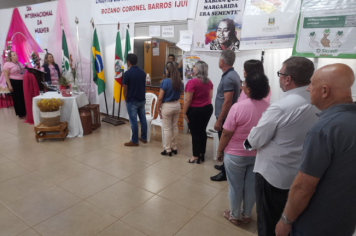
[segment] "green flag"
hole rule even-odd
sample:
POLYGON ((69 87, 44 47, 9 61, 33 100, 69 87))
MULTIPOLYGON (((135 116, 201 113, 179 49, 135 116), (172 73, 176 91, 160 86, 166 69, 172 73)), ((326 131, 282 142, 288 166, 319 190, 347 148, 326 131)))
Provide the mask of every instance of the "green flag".
POLYGON ((92 49, 92 54, 93 56, 92 61, 93 79, 94 81, 98 87, 98 94, 100 94, 105 91, 105 84, 104 67, 101 54, 100 51, 99 43, 96 31, 96 28, 94 31, 92 49))
POLYGON ((69 60, 69 56, 67 44, 64 30, 62 28, 62 74, 65 75, 69 72, 71 72, 70 64, 69 60))
POLYGON ((127 61, 126 59, 129 51, 131 51, 130 38, 129 32, 127 27, 126 31, 126 34, 125 47, 124 61, 125 65, 127 61))

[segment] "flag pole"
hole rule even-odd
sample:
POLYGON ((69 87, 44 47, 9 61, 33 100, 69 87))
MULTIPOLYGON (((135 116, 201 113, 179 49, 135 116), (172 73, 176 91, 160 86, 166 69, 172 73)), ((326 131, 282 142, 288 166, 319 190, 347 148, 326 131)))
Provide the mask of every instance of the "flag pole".
MULTIPOLYGON (((112 117, 115 118, 114 113, 115 115, 115 101, 116 103, 115 99, 115 95, 113 95, 113 104, 112 117)), ((118 32, 120 29, 120 23, 118 23, 118 32)), ((121 102, 121 93, 120 96, 120 102, 119 105, 121 102)), ((114 82, 115 84, 115 81, 114 82)), ((119 106, 120 108, 120 105, 119 106)), ((119 117, 118 118, 119 120, 119 117)))
MULTIPOLYGON (((121 125, 126 123, 122 120, 121 121, 119 116, 120 115, 118 115, 117 119, 114 114, 115 114, 115 103, 116 103, 114 95, 113 96, 113 104, 112 117, 108 116, 102 119, 103 122, 106 122, 115 126, 121 125)), ((119 114, 120 114, 121 101, 122 87, 121 85, 120 91, 120 95, 119 110, 119 114)), ((118 23, 118 32, 120 29, 120 23, 118 23)), ((119 43, 121 44, 121 40, 119 43)))
MULTIPOLYGON (((106 93, 104 89, 103 93, 104 91, 104 96, 106 108, 106 116, 109 116, 108 112, 108 108, 107 104, 106 93)), ((92 17, 91 21, 93 29, 94 29, 94 21, 92 17)))
MULTIPOLYGON (((90 71, 90 79, 89 77, 90 84, 89 95, 90 95, 92 87, 92 78, 93 80, 92 73, 92 68, 90 71)), ((92 46, 90 43, 90 51, 89 51, 91 56, 90 57, 90 68, 92 65, 92 46)), ((90 28, 91 30, 91 43, 93 40, 93 33, 92 28, 90 28)), ((92 17, 90 22, 92 25, 94 29, 94 22, 92 17)), ((97 101, 96 98, 95 101, 97 101)), ((99 104, 101 103, 99 102, 98 102, 99 104)), ((89 97, 90 99, 90 96, 89 97)), ((89 101, 90 103, 90 100, 89 101)))

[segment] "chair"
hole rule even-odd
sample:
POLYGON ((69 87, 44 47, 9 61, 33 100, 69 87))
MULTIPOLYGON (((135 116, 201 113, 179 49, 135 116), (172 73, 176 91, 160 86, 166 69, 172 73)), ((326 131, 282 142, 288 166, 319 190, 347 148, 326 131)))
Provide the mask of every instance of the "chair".
POLYGON ((219 139, 218 132, 214 130, 213 126, 212 128, 209 128, 208 131, 209 132, 208 136, 211 136, 213 139, 213 159, 217 161, 216 156, 219 144, 219 139))
POLYGON ((151 122, 153 121, 155 113, 157 101, 158 99, 156 95, 152 93, 146 93, 146 102, 145 107, 147 126, 147 141, 150 142, 151 128, 151 122), (152 104, 153 106, 153 111, 152 108, 152 104))
MULTIPOLYGON (((157 101, 158 100, 156 95, 152 93, 146 93, 145 97, 146 99, 145 109, 147 125, 147 141, 150 142, 151 128, 151 123, 154 118, 157 101), (152 111, 152 107, 153 105, 153 109, 152 111)), ((132 136, 132 130, 131 132, 131 138, 132 136)), ((138 118, 139 120, 139 117, 138 118)))
POLYGON ((165 145, 165 141, 163 127, 162 119, 161 119, 159 115, 155 120, 152 120, 151 124, 153 128, 153 133, 155 136, 155 130, 154 126, 158 126, 161 127, 162 139, 162 144, 164 149, 165 145))

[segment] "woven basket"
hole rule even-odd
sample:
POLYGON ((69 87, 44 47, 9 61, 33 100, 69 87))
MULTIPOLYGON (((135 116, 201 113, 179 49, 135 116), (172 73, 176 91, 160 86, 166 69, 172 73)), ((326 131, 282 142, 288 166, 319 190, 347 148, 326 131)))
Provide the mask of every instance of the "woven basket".
POLYGON ((41 122, 42 122, 44 126, 50 127, 59 125, 60 123, 60 110, 52 112, 40 112, 41 116, 41 122))

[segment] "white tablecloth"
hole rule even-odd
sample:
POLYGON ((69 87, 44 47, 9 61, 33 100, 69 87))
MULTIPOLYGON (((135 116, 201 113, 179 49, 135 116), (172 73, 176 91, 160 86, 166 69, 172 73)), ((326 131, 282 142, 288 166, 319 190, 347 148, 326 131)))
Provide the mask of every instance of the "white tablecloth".
POLYGON ((68 126, 69 132, 67 137, 77 137, 75 136, 82 137, 83 135, 83 130, 78 109, 88 104, 88 100, 84 92, 80 93, 77 95, 73 95, 70 97, 64 97, 56 92, 48 92, 33 98, 33 112, 34 124, 37 125, 40 123, 40 111, 36 104, 39 100, 43 99, 54 98, 60 98, 64 103, 60 110, 61 115, 60 121, 68 121, 68 126))

